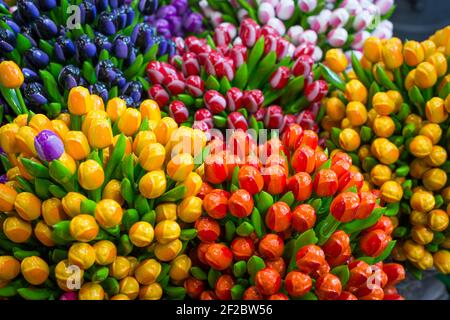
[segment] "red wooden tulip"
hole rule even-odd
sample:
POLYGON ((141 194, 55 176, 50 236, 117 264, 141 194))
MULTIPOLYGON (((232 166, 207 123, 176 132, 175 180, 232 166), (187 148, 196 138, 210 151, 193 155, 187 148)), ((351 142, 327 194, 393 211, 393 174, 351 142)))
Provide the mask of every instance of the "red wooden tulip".
POLYGON ((226 94, 227 110, 231 112, 239 110, 242 107, 243 103, 243 98, 244 94, 243 93, 239 88, 234 87, 229 90, 228 90, 226 94))
POLYGON ((325 260, 325 255, 323 251, 319 246, 313 245, 306 245, 299 250, 296 256, 296 263, 297 267, 300 271, 309 275, 313 272, 317 270, 326 263, 325 260))
POLYGON ((349 171, 352 165, 352 162, 351 157, 344 153, 340 152, 333 156, 332 161, 331 169, 336 173, 337 177, 341 177, 343 174, 349 171))
POLYGON ((260 240, 258 246, 258 250, 260 254, 263 258, 272 259, 276 259, 282 256, 284 248, 284 242, 283 240, 279 235, 275 234, 267 234, 260 240))
POLYGON ((249 48, 253 47, 259 37, 261 32, 261 28, 260 27, 253 19, 248 18, 241 21, 241 23, 239 32, 239 36, 242 40, 242 43, 249 48))
POLYGON ((309 199, 311 195, 313 187, 313 182, 311 177, 308 173, 304 172, 300 172, 291 177, 290 177, 287 183, 287 190, 293 192, 294 196, 297 201, 303 201, 309 199))
POLYGON ((200 76, 196 75, 191 75, 185 80, 187 92, 194 97, 201 97, 204 93, 204 83, 200 76))
POLYGON ((208 217, 200 217, 195 223, 195 228, 197 231, 197 236, 201 241, 206 242, 213 242, 217 240, 219 238, 220 234, 220 226, 217 221, 208 217))
POLYGON ((269 208, 266 214, 265 221, 268 228, 276 232, 279 232, 287 230, 290 227, 292 219, 292 215, 291 211, 289 207, 286 203, 282 202, 276 202, 269 208))
POLYGON ((318 278, 315 284, 315 292, 320 300, 335 300, 339 298, 342 292, 342 285, 340 279, 336 276, 330 273, 328 273, 318 278))
POLYGON ((228 207, 232 215, 238 218, 244 218, 250 215, 252 212, 254 204, 253 199, 249 192, 244 189, 239 189, 231 195, 228 201, 228 207))
POLYGON ((233 277, 225 274, 226 275, 221 275, 217 280, 215 284, 215 288, 214 292, 218 299, 223 300, 231 300, 232 298, 231 294, 231 290, 235 283, 235 281, 233 277))
POLYGON ((310 291, 312 287, 312 279, 307 275, 298 271, 292 271, 287 274, 285 281, 285 287, 290 296, 295 297, 300 297, 304 295, 310 291))
POLYGON ((295 208, 295 209, 292 213, 292 225, 293 229, 300 233, 302 233, 314 227, 316 220, 316 214, 315 210, 311 205, 307 204, 301 204, 295 208))
POLYGON ((247 260, 254 254, 255 250, 254 242, 248 237, 237 237, 232 241, 231 246, 231 250, 233 253, 235 260, 247 260))
POLYGON ((205 93, 204 98, 205 106, 214 114, 220 113, 221 112, 225 110, 226 106, 226 101, 222 94, 215 90, 209 90, 205 93))
POLYGON ((391 237, 382 230, 378 229, 370 232, 362 236, 359 244, 361 249, 364 254, 368 256, 375 257, 379 256, 384 250, 387 246, 391 238, 391 237))
POLYGON ((230 249, 226 246, 222 244, 215 243, 210 245, 205 255, 205 258, 208 264, 213 268, 217 270, 224 270, 228 268, 231 264, 233 259, 233 255, 230 249))
POLYGON ((317 133, 311 130, 304 130, 304 132, 301 140, 298 141, 299 145, 305 145, 310 147, 311 149, 316 150, 316 149, 318 145, 318 137, 317 133))
POLYGON ((182 55, 182 71, 185 77, 194 76, 194 75, 198 75, 200 71, 200 66, 198 61, 197 56, 194 52, 188 52, 182 55))
POLYGON ((263 174, 264 184, 264 190, 270 194, 277 195, 283 193, 285 189, 286 185, 286 179, 287 179, 285 170, 282 166, 278 165, 273 165, 262 170, 263 174))
POLYGON ((225 161, 224 156, 219 154, 214 155, 210 155, 206 158, 205 163, 205 179, 209 182, 213 184, 219 184, 223 182, 227 179, 228 173, 227 167, 225 161))
POLYGON ((252 195, 258 193, 262 190, 264 185, 264 181, 262 176, 258 169, 252 166, 245 165, 240 168, 238 175, 238 179, 239 187, 248 191, 252 195))
POLYGON ((242 113, 236 111, 229 114, 227 120, 227 127, 230 129, 238 129, 246 131, 248 129, 248 125, 247 121, 245 117, 242 113))
POLYGON ((316 175, 314 181, 314 185, 313 183, 315 193, 320 197, 328 197, 332 196, 337 192, 338 186, 338 177, 334 171, 330 169, 321 169, 316 175))
POLYGON ((356 212, 359 206, 360 201, 359 197, 356 193, 350 192, 344 192, 335 197, 332 202, 330 206, 330 212, 337 221, 344 223, 352 221, 355 218, 356 212))
POLYGON ((233 61, 236 68, 238 68, 244 63, 247 61, 247 49, 245 46, 241 45, 233 45, 233 47, 229 49, 228 55, 233 61))
POLYGON ((357 296, 359 300, 383 300, 384 296, 384 292, 382 288, 381 287, 377 285, 372 284, 370 285, 365 285, 360 288, 356 291, 356 296, 357 296))
POLYGON ((315 153, 315 166, 316 170, 320 169, 324 163, 325 164, 328 160, 328 156, 324 153, 326 152, 320 150, 316 150, 315 153))
POLYGON ((282 293, 275 293, 277 294, 270 295, 268 299, 269 300, 289 300, 289 297, 282 293))
POLYGON ((292 72, 295 77, 302 76, 306 77, 308 75, 312 72, 312 68, 314 64, 314 60, 312 59, 311 55, 299 55, 296 59, 292 68, 292 72))
POLYGON ((188 296, 194 299, 198 299, 204 290, 205 286, 204 282, 193 277, 190 277, 184 280, 184 287, 188 296))
POLYGON ((381 230, 388 235, 391 235, 394 229, 391 219, 385 216, 382 216, 373 226, 365 230, 364 229, 364 233, 369 233, 375 230, 381 230))
POLYGON ((244 300, 263 300, 263 296, 262 295, 255 286, 249 286, 244 292, 242 298, 244 300))
POLYGON ((228 201, 229 195, 226 191, 218 189, 214 189, 204 197, 203 202, 203 208, 209 216, 215 219, 222 219, 226 216, 228 209, 228 201))
POLYGON ((244 93, 243 100, 243 106, 251 113, 255 113, 262 105, 264 101, 264 96, 261 90, 256 89, 254 90, 245 91, 244 93))
POLYGON ((270 267, 274 269, 279 273, 281 277, 284 277, 286 270, 286 263, 282 257, 280 257, 272 260, 268 260, 266 259, 265 263, 267 267, 270 267))
POLYGON ((283 125, 284 117, 283 111, 281 107, 276 105, 272 105, 267 108, 266 111, 264 118, 264 124, 267 129, 281 129, 283 125))
POLYGON ((347 291, 342 291, 341 295, 339 296, 338 300, 358 300, 356 296, 351 293, 347 291))
POLYGON ((197 121, 202 121, 208 124, 208 127, 211 128, 213 127, 213 116, 211 112, 207 109, 205 108, 201 108, 196 111, 194 115, 194 120, 197 121))
POLYGON ((169 113, 172 118, 179 124, 183 123, 183 122, 187 121, 187 120, 189 116, 189 112, 187 108, 183 102, 177 100, 172 102, 169 106, 169 113))
POLYGON ((371 267, 365 262, 357 260, 349 264, 350 275, 349 279, 347 283, 347 288, 354 290, 360 287, 367 282, 372 273, 371 267))
POLYGON ((353 187, 357 187, 356 188, 359 193, 364 183, 364 178, 362 174, 358 172, 353 172, 349 171, 341 176, 339 179, 339 185, 338 190, 339 192, 343 192, 353 187))
POLYGON ((306 145, 301 145, 301 146, 297 148, 293 155, 291 160, 292 162, 292 166, 296 173, 297 172, 304 172, 311 173, 314 171, 315 167, 315 154, 314 150, 310 147, 306 145))
POLYGON ((360 204, 356 212, 355 219, 364 219, 368 218, 375 208, 377 199, 375 195, 371 192, 362 192, 359 194, 360 200, 360 204))
POLYGON ((303 136, 303 129, 300 125, 296 124, 291 124, 293 125, 288 126, 284 133, 282 137, 283 144, 290 150, 292 150, 298 146, 303 136))
POLYGON ((341 230, 337 230, 339 231, 334 232, 324 245, 322 247, 325 254, 327 258, 330 257, 337 257, 344 253, 350 246, 350 239, 348 235, 343 231, 341 230))
POLYGON ((272 88, 278 90, 284 88, 287 84, 290 77, 290 72, 289 68, 285 66, 282 66, 273 72, 269 79, 269 83, 272 88))
POLYGON ((388 263, 383 265, 383 270, 386 274, 388 278, 387 284, 385 285, 389 286, 393 286, 405 279, 405 271, 403 266, 399 264, 395 263, 388 263))
POLYGON ((267 267, 258 271, 255 276, 255 284, 258 291, 265 295, 271 295, 276 293, 280 290, 281 286, 281 277, 277 271, 271 268, 267 267))
POLYGON ((165 106, 168 102, 170 98, 169 95, 162 85, 158 84, 156 84, 149 88, 148 93, 150 98, 156 101, 160 107, 161 107, 165 106))

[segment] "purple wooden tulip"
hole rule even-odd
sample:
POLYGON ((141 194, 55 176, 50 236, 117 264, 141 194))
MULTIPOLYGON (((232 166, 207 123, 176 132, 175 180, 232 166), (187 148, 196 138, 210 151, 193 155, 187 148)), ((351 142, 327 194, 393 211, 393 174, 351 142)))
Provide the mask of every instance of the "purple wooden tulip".
POLYGON ((62 141, 57 134, 52 131, 48 130, 42 130, 35 138, 34 144, 39 157, 40 158, 45 161, 52 161, 57 159, 61 157, 64 152, 64 145, 62 141))
POLYGON ((7 176, 8 175, 4 174, 0 176, 0 182, 1 184, 5 184, 8 180, 7 176))

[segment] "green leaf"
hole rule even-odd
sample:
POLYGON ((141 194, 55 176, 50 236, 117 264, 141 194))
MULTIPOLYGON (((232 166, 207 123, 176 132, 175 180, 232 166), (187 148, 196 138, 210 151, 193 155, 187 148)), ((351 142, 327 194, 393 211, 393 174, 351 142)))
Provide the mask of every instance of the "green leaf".
POLYGON ((340 278, 342 286, 343 287, 345 287, 349 279, 350 275, 349 269, 347 265, 343 265, 335 267, 330 272, 340 278))

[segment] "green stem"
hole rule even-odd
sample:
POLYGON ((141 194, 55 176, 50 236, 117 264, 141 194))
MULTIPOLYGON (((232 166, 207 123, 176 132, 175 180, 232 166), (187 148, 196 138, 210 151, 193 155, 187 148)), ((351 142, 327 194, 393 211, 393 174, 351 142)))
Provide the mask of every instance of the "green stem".
POLYGON ((21 107, 24 114, 28 114, 29 112, 27 108, 22 95, 19 88, 16 88, 15 91, 19 101, 21 107))

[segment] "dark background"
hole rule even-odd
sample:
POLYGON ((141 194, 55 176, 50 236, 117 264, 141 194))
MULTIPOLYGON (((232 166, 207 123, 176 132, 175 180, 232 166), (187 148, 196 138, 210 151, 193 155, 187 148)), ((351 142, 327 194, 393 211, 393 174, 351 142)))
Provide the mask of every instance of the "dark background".
POLYGON ((408 39, 421 41, 426 39, 436 31, 450 24, 450 0, 396 0, 397 7, 395 12, 391 19, 394 25, 394 34, 402 39, 408 39))

